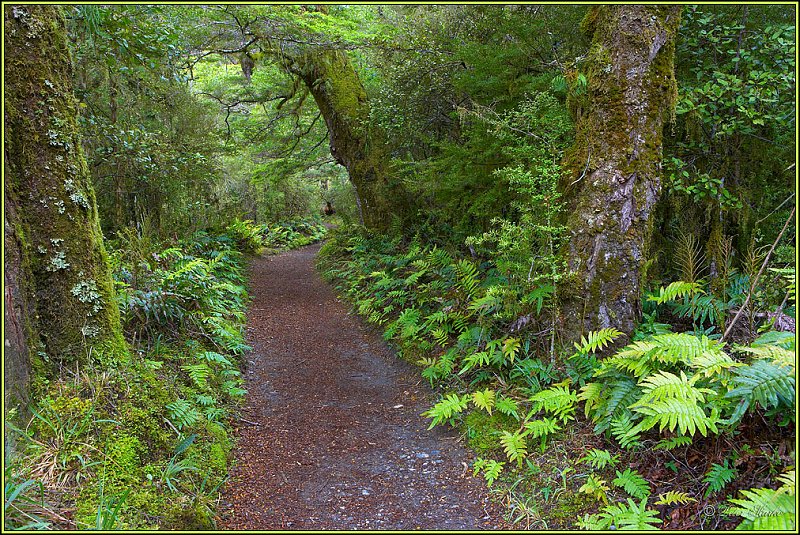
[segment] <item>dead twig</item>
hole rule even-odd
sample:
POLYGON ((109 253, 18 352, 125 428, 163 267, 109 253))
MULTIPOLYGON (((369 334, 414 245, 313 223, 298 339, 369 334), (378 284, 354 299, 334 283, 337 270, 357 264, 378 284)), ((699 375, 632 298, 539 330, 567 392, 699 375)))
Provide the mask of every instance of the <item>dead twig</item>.
POLYGON ((788 227, 795 214, 795 208, 794 206, 787 220, 767 254, 758 272, 752 282, 744 303, 739 310, 725 331, 721 339, 722 342, 727 338, 736 323, 748 305, 754 291, 757 283, 764 270, 765 270, 771 255, 788 227))

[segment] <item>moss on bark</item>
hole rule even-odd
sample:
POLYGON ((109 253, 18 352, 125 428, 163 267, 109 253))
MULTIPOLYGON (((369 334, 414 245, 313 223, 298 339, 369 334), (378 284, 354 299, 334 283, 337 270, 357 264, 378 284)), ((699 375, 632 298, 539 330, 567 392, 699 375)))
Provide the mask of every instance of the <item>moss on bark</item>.
POLYGON ((587 60, 588 108, 576 123, 576 142, 565 157, 565 167, 573 172, 564 178, 560 188, 569 207, 566 223, 571 233, 563 253, 573 274, 561 293, 564 298, 561 329, 565 342, 574 341, 587 331, 607 327, 614 327, 631 334, 640 316, 641 271, 647 255, 652 225, 651 212, 660 192, 663 126, 673 112, 676 96, 674 73, 674 43, 680 17, 681 6, 649 6, 617 5, 592 7, 581 27, 594 36, 587 60))
POLYGON ((76 361, 86 361, 91 351, 94 356, 106 356, 110 360, 126 354, 108 261, 98 220, 94 194, 78 131, 77 104, 72 91, 72 70, 64 20, 59 7, 50 5, 8 6, 4 6, 5 52, 5 134, 4 147, 6 164, 5 203, 13 219, 6 222, 17 230, 13 234, 14 245, 20 252, 19 277, 10 284, 19 289, 26 305, 22 308, 30 358, 44 363, 44 368, 52 372, 60 365, 76 361))
POLYGON ((409 201, 406 193, 391 171, 389 149, 384 135, 376 125, 371 124, 369 103, 365 89, 355 69, 344 51, 319 47, 309 47, 299 51, 283 51, 289 71, 301 78, 313 96, 325 120, 329 131, 331 153, 338 163, 345 167, 355 188, 363 224, 368 228, 382 232, 387 231, 395 219, 400 218, 408 211, 409 201))

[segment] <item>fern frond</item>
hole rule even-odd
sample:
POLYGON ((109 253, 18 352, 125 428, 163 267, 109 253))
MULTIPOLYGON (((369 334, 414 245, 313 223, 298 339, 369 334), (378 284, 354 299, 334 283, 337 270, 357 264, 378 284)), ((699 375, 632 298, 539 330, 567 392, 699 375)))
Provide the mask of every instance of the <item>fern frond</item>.
POLYGON ((650 361, 657 361, 663 364, 675 364, 680 363, 687 364, 704 355, 721 353, 721 344, 705 336, 697 337, 689 333, 666 333, 653 336, 646 341, 632 344, 623 349, 619 354, 626 356, 646 359, 650 361))
POLYGON ((726 371, 736 367, 743 366, 743 364, 733 360, 727 354, 721 351, 707 351, 693 358, 690 363, 690 367, 695 370, 697 374, 701 374, 707 378, 721 374, 726 371))
POLYGON ((527 443, 523 432, 517 431, 513 433, 506 431, 502 431, 500 435, 500 441, 509 460, 513 462, 517 462, 518 466, 522 466, 522 461, 527 455, 527 443))
POLYGON ((549 418, 542 418, 544 419, 533 420, 525 423, 525 430, 523 435, 532 437, 533 438, 538 438, 549 435, 556 432, 561 429, 556 420, 549 418))
POLYGON ((455 271, 457 275, 458 286, 466 295, 471 297, 476 291, 480 283, 478 276, 479 274, 477 267, 471 262, 465 259, 463 259, 454 265, 455 271))
POLYGON ((788 350, 794 350, 796 345, 796 336, 794 332, 774 331, 769 331, 759 336, 755 341, 752 342, 751 347, 770 346, 778 346, 788 350))
POLYGON ((792 469, 776 478, 784 484, 778 489, 778 492, 785 492, 791 495, 795 495, 796 489, 796 473, 795 469, 792 469))
POLYGON ((612 482, 613 485, 623 488, 630 496, 639 499, 643 499, 651 494, 649 483, 636 471, 629 468, 624 471, 625 472, 616 471, 617 476, 612 482))
POLYGON ((196 355, 197 358, 210 362, 221 364, 228 367, 233 367, 233 365, 229 359, 223 355, 219 353, 211 351, 206 351, 196 355))
POLYGON ((713 463, 711 468, 702 481, 708 484, 708 488, 706 490, 704 495, 706 498, 715 493, 723 489, 726 485, 734 480, 738 474, 736 468, 728 465, 728 461, 726 458, 722 465, 715 463, 713 463))
POLYGON ((508 337, 503 342, 502 352, 505 362, 513 363, 522 345, 519 339, 508 337))
POLYGON ((657 530, 654 526, 663 523, 658 516, 658 512, 653 510, 647 509, 647 498, 643 498, 639 504, 635 503, 631 498, 627 498, 627 504, 623 503, 606 506, 601 513, 600 517, 609 528, 613 526, 617 529, 622 530, 657 530))
POLYGON ((467 395, 458 396, 456 393, 451 393, 422 415, 433 419, 428 429, 431 429, 437 425, 452 418, 464 411, 467 407, 471 398, 467 395))
POLYGON ((753 346, 749 347, 737 346, 737 350, 751 354, 757 359, 770 360, 779 366, 785 366, 796 370, 796 352, 782 347, 778 345, 762 345, 758 346, 753 346))
POLYGON ((578 399, 577 394, 566 386, 555 385, 547 389, 539 392, 528 398, 533 404, 533 411, 536 412, 542 410, 559 418, 565 423, 569 420, 573 419, 573 415, 575 411, 575 404, 578 399))
POLYGON ((495 403, 495 407, 498 412, 511 416, 518 420, 519 420, 518 407, 517 403, 512 399, 507 397, 501 396, 497 396, 495 403))
POLYGON ((698 293, 704 293, 698 283, 694 282, 675 281, 664 287, 660 287, 658 295, 649 295, 647 299, 658 304, 662 304, 669 301, 673 301, 686 296, 691 296, 698 293))
POLYGON ((593 474, 590 474, 585 484, 580 487, 579 492, 587 494, 593 497, 597 500, 601 500, 607 503, 607 491, 611 489, 607 485, 605 480, 598 478, 593 474))
POLYGON ((613 383, 607 400, 604 408, 604 412, 600 417, 607 422, 612 418, 620 414, 630 414, 628 407, 637 400, 640 392, 639 386, 633 381, 627 378, 620 378, 613 383))
POLYGON ((188 372, 190 377, 197 387, 205 390, 209 388, 208 378, 212 376, 212 370, 204 363, 200 363, 198 364, 190 364, 182 365, 181 369, 188 372))
POLYGON ((191 427, 197 423, 201 416, 199 412, 190 402, 184 399, 179 399, 165 406, 168 411, 171 419, 179 429, 186 427, 191 427))
POLYGON ((586 463, 597 470, 603 470, 607 465, 615 466, 619 459, 619 455, 614 455, 613 458, 609 451, 595 448, 589 451, 587 455, 578 460, 579 463, 586 463))
POLYGON ((696 499, 683 492, 675 491, 670 491, 658 495, 658 500, 653 504, 658 505, 669 505, 678 504, 685 505, 697 501, 696 499))
POLYGON ((432 331, 431 335, 434 340, 438 345, 443 347, 447 345, 449 340, 449 335, 446 330, 441 328, 437 328, 432 331))
POLYGON ((772 531, 777 530, 796 530, 796 508, 794 496, 767 488, 759 488, 740 491, 744 498, 734 498, 727 500, 735 505, 730 506, 725 510, 725 514, 732 514, 746 518, 736 529, 747 529, 772 531))
POLYGON ((794 408, 795 396, 795 379, 792 374, 793 370, 789 367, 777 365, 773 362, 765 360, 756 360, 750 365, 736 369, 733 381, 736 387, 727 393, 725 397, 739 400, 739 405, 730 419, 733 423, 738 421, 751 406, 759 404, 766 408, 776 407, 783 405, 790 408, 794 408))
POLYGON ((501 297, 496 295, 488 294, 474 299, 473 299, 468 306, 468 310, 469 310, 480 315, 485 315, 495 311, 502 302, 501 297))
POLYGON ((483 471, 483 475, 487 482, 487 486, 491 487, 494 481, 496 480, 506 463, 504 462, 500 462, 490 459, 486 459, 478 458, 473 465, 474 469, 473 475, 477 476, 479 472, 483 471))
POLYGON ((492 410, 495 405, 495 400, 496 398, 495 391, 486 388, 485 390, 472 393, 472 400, 474 405, 487 411, 490 416, 492 414, 492 410))
POLYGON ((589 332, 586 337, 582 337, 580 343, 575 343, 576 354, 585 354, 592 353, 600 349, 601 350, 622 334, 621 332, 614 328, 604 328, 604 329, 589 332))
POLYGON ((614 417, 610 423, 610 431, 612 435, 620 444, 623 448, 628 449, 636 446, 640 444, 639 440, 640 430, 634 425, 634 421, 630 412, 623 412, 614 417))
POLYGON ((631 430, 631 434, 638 434, 648 430, 658 425, 661 432, 666 428, 673 432, 677 428, 681 434, 688 434, 693 436, 696 431, 700 431, 703 436, 707 436, 709 430, 718 433, 716 425, 719 419, 713 415, 709 417, 696 403, 674 398, 667 398, 660 401, 654 401, 636 407, 634 411, 647 416, 631 430))
POLYGON ((459 372, 459 376, 476 367, 489 365, 491 355, 485 351, 481 351, 470 354, 464 357, 462 369, 459 372))
POLYGON ((692 438, 684 436, 678 436, 667 439, 663 439, 658 442, 653 448, 655 450, 659 450, 663 449, 668 451, 676 448, 688 445, 692 443, 692 438))
POLYGON ((697 282, 701 277, 706 266, 702 248, 696 236, 690 233, 681 233, 675 242, 674 255, 674 259, 680 271, 682 280, 692 283, 697 282))
POLYGON ((698 380, 697 376, 688 379, 682 370, 679 377, 666 371, 661 371, 644 379, 639 385, 643 388, 643 394, 638 402, 630 406, 634 411, 638 407, 642 407, 652 403, 672 399, 677 399, 692 404, 705 401, 705 394, 715 394, 712 390, 705 388, 695 388, 694 383, 698 380))
POLYGON ((195 399, 199 405, 206 407, 215 405, 217 400, 211 395, 203 394, 199 394, 195 396, 195 399))

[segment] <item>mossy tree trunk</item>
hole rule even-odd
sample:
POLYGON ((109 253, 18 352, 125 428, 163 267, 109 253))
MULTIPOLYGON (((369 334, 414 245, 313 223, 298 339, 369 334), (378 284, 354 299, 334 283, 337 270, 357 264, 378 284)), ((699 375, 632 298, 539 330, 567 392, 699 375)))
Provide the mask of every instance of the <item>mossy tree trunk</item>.
POLYGON ((69 54, 64 19, 59 7, 50 5, 5 6, 4 10, 5 84, 5 117, 4 163, 5 177, 6 312, 5 325, 15 327, 7 332, 6 347, 14 356, 6 361, 5 376, 27 378, 26 367, 33 363, 37 373, 54 374, 61 365, 87 361, 89 355, 115 358, 124 353, 125 347, 121 333, 119 311, 114 298, 113 284, 98 219, 93 189, 77 128, 77 103, 73 94, 71 58, 69 54))
POLYGON ((386 140, 379 128, 370 124, 370 106, 365 89, 355 69, 344 51, 321 47, 309 47, 293 52, 283 51, 288 71, 300 77, 314 98, 323 116, 329 132, 331 153, 335 160, 346 168, 357 193, 357 201, 363 224, 368 228, 378 231, 387 231, 394 218, 402 218, 408 207, 407 195, 397 178, 392 174, 390 166, 390 155, 386 140))
POLYGON ((567 205, 569 237, 564 254, 572 275, 566 279, 561 295, 563 299, 561 333, 564 342, 574 341, 590 330, 614 327, 630 335, 641 315, 640 294, 644 267, 652 228, 652 211, 660 193, 663 127, 673 111, 677 92, 674 74, 674 48, 681 6, 605 5, 592 7, 583 23, 584 30, 593 38, 587 61, 587 105, 576 119, 576 140, 564 161, 571 172, 560 185, 567 205))

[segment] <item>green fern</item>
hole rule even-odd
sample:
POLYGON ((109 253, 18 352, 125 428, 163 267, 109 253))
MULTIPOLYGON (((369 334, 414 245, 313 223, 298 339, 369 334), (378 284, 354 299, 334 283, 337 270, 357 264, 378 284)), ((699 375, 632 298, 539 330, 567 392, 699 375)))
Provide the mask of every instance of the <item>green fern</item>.
POLYGON ((190 364, 182 365, 180 368, 187 372, 194 383, 199 388, 205 390, 209 389, 208 379, 212 376, 212 370, 204 363, 200 363, 198 364, 190 364))
POLYGON ((216 405, 217 401, 212 395, 204 394, 199 394, 194 397, 196 401, 200 406, 206 407, 216 405))
POLYGON ((460 376, 476 367, 485 366, 489 365, 491 356, 489 352, 483 351, 472 353, 464 357, 462 369, 458 372, 460 376))
POLYGON ((521 468, 523 459, 527 456, 527 443, 525 438, 525 434, 521 431, 517 431, 513 433, 506 431, 501 431, 500 436, 500 441, 507 456, 511 462, 516 462, 521 468))
POLYGON ((788 349, 778 345, 767 344, 757 345, 754 344, 749 347, 736 346, 737 351, 749 353, 756 359, 769 360, 779 366, 784 366, 792 369, 796 369, 796 354, 794 349, 788 349))
POLYGON ((210 351, 206 351, 196 355, 197 358, 210 362, 221 364, 228 367, 233 367, 232 362, 228 358, 221 354, 216 352, 210 351))
POLYGON ((796 530, 795 471, 792 470, 778 478, 784 484, 777 490, 766 488, 751 489, 740 491, 745 498, 728 499, 733 504, 725 510, 726 514, 732 514, 743 517, 745 520, 738 526, 737 530, 792 531, 796 530))
POLYGON ((640 389, 636 382, 626 376, 621 377, 617 376, 611 379, 604 378, 604 382, 586 383, 578 395, 578 399, 585 401, 585 413, 588 418, 589 414, 595 423, 595 432, 599 434, 608 430, 614 418, 624 415, 630 418, 630 411, 627 407, 639 400, 640 389))
POLYGON ((668 451, 680 447, 688 445, 692 443, 692 438, 684 436, 678 436, 674 437, 660 440, 653 448, 655 450, 666 450, 668 451))
POLYGON ((586 354, 596 352, 597 350, 601 350, 622 334, 621 332, 614 328, 607 328, 597 331, 589 332, 586 337, 582 337, 580 343, 575 343, 576 354, 586 354))
POLYGON ((541 439, 540 440, 540 448, 543 453, 545 449, 547 437, 561 429, 555 418, 544 418, 541 419, 529 421, 524 424, 525 432, 524 430, 523 435, 541 439))
POLYGON ((208 406, 210 407, 205 407, 203 413, 209 422, 215 422, 219 421, 227 414, 226 410, 220 407, 212 406, 208 406))
POLYGON ((649 484, 637 471, 627 468, 624 472, 616 471, 617 476, 612 482, 613 485, 623 488, 630 496, 639 499, 643 499, 650 495, 651 492, 649 484))
POLYGON ((729 483, 735 480, 738 475, 737 470, 733 467, 728 465, 728 461, 726 458, 722 465, 714 463, 709 471, 704 478, 703 482, 709 484, 703 496, 707 498, 711 495, 721 490, 729 483))
POLYGON ((739 404, 730 419, 731 422, 738 422, 748 409, 758 404, 765 408, 785 407, 794 410, 794 399, 795 381, 792 368, 779 365, 767 360, 756 360, 750 365, 736 369, 733 381, 735 388, 728 392, 725 397, 738 400, 739 404))
POLYGON ((613 458, 609 451, 595 448, 589 451, 587 455, 578 460, 579 463, 586 463, 595 469, 601 470, 610 465, 610 466, 614 467, 617 463, 619 459, 619 455, 614 455, 613 458))
POLYGON ((695 282, 690 282, 676 281, 671 283, 666 287, 660 287, 658 295, 652 295, 648 296, 648 301, 655 302, 658 304, 662 304, 669 301, 674 301, 681 298, 703 292, 699 284, 695 282))
POLYGON ((696 499, 683 492, 675 491, 669 491, 660 495, 659 493, 658 500, 653 504, 658 505, 668 505, 666 506, 677 504, 686 505, 697 501, 696 499))
POLYGON ((536 412, 543 410, 547 413, 559 417, 564 424, 570 420, 574 419, 575 405, 578 399, 577 394, 564 385, 555 385, 547 389, 533 395, 529 399, 533 404, 533 411, 536 412))
POLYGON ((605 506, 599 514, 587 515, 578 519, 577 523, 580 528, 586 530, 607 530, 611 529, 620 530, 658 530, 655 526, 663 523, 658 517, 658 512, 647 508, 647 497, 638 504, 628 497, 627 503, 614 504, 605 506))
POLYGON ((775 331, 769 331, 759 336, 749 347, 754 348, 765 346, 777 346, 789 350, 795 350, 796 338, 795 333, 791 332, 775 331))
POLYGON ((505 360, 506 361, 513 364, 514 361, 521 348, 521 343, 519 339, 508 337, 503 342, 502 353, 505 360))
POLYGON ((467 407, 471 398, 468 394, 460 396, 454 393, 449 395, 436 404, 422 415, 432 419, 431 423, 427 429, 431 429, 437 425, 449 420, 464 411, 467 407))
POLYGON ((701 374, 707 378, 713 377, 718 375, 727 378, 727 372, 733 368, 743 366, 743 364, 735 361, 722 351, 708 351, 694 357, 690 362, 690 366, 697 374, 701 374))
POLYGON ((478 270, 476 266, 468 260, 463 259, 454 265, 454 268, 457 275, 458 286, 467 296, 471 297, 476 291, 480 283, 478 276, 478 270))
POLYGON ((597 500, 601 500, 607 503, 607 491, 611 489, 607 485, 605 480, 598 478, 593 474, 590 474, 586 483, 579 488, 579 492, 587 494, 593 497, 597 500))
POLYGON ((448 345, 449 337, 449 333, 444 328, 438 328, 431 331, 431 336, 438 345, 444 347, 448 345))
POLYGON ((612 435, 619 443, 623 448, 628 449, 633 448, 640 445, 639 436, 641 431, 635 427, 631 412, 621 412, 611 420, 609 429, 612 435))
POLYGON ((709 430, 718 432, 716 425, 719 419, 712 410, 712 416, 706 415, 699 403, 705 402, 705 394, 715 394, 711 389, 694 387, 697 376, 688 379, 682 371, 680 377, 663 371, 649 377, 642 382, 643 394, 639 401, 629 407, 636 412, 645 416, 643 420, 632 429, 630 433, 635 434, 648 430, 658 425, 661 432, 666 428, 673 432, 677 428, 680 433, 693 435, 697 430, 705 437, 709 430))
POLYGON ((526 422, 524 435, 534 438, 540 438, 554 433, 561 429, 556 420, 551 418, 543 418, 526 422))
POLYGON ((504 462, 500 462, 490 459, 486 459, 478 458, 473 465, 474 469, 473 475, 477 476, 479 472, 483 471, 483 475, 487 482, 487 486, 491 487, 494 482, 498 477, 503 468, 506 463, 504 462))
POLYGON ((626 369, 638 377, 648 374, 652 364, 656 362, 669 365, 680 364, 689 364, 699 357, 711 355, 717 357, 722 351, 719 343, 710 339, 706 336, 698 337, 688 333, 667 333, 650 337, 648 340, 633 342, 615 354, 612 358, 607 360, 605 367, 615 367, 619 369, 626 369), (641 362, 643 372, 638 372, 636 365, 628 363, 637 361, 641 362), (625 366, 617 366, 615 363, 618 358, 625 366))
POLYGON ((489 294, 473 299, 468 306, 468 310, 469 310, 480 315, 486 315, 496 311, 500 305, 502 301, 500 296, 489 294))
POLYGON ((248 391, 242 388, 241 387, 241 381, 233 380, 227 380, 222 383, 222 391, 232 398, 239 398, 244 396, 248 391))
POLYGON ((496 393, 492 390, 486 389, 482 391, 477 391, 472 393, 472 402, 477 407, 487 411, 490 416, 492 414, 492 410, 495 405, 496 393))
POLYGON ((519 420, 519 416, 518 412, 519 408, 516 402, 512 399, 507 397, 501 396, 497 396, 495 403, 495 407, 497 411, 501 413, 506 415, 511 416, 517 420, 519 420))
POLYGON ((189 401, 183 399, 179 399, 166 405, 170 418, 179 429, 186 427, 192 427, 198 422, 202 415, 192 405, 189 401))
POLYGON ((652 403, 672 399, 678 399, 692 404, 705 401, 705 395, 709 394, 714 395, 715 391, 705 388, 698 388, 693 385, 698 381, 698 377, 687 378, 682 370, 679 377, 664 370, 645 378, 640 384, 643 388, 643 394, 638 403, 631 406, 632 409, 652 403))

